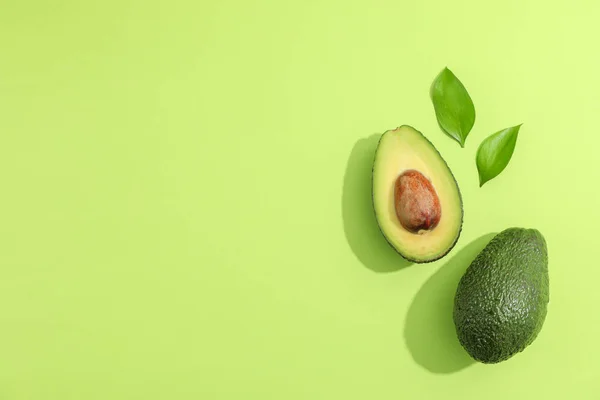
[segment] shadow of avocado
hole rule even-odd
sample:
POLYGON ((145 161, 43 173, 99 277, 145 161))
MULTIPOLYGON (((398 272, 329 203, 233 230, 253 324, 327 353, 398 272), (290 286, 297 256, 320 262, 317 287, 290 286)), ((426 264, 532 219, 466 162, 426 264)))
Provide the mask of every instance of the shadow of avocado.
POLYGON ((378 273, 387 273, 397 271, 412 264, 397 253, 388 243, 379 229, 373 209, 372 198, 372 170, 376 148, 382 134, 374 134, 357 142, 353 148, 348 161, 343 184, 342 207, 343 224, 346 238, 351 249, 362 264, 369 269, 378 273))
POLYGON ((459 282, 469 265, 495 235, 491 233, 482 236, 473 241, 458 252, 431 277, 425 283, 413 300, 408 311, 405 323, 404 335, 407 346, 415 362, 431 372, 442 374, 448 374, 462 370, 475 362, 461 346, 457 337, 453 320, 453 309, 455 293, 459 282))

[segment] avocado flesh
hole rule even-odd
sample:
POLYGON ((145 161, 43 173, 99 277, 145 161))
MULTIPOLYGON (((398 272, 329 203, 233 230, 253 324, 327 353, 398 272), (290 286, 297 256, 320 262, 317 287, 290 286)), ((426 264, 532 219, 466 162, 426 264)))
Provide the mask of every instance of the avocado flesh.
POLYGON ((462 200, 459 188, 449 167, 436 149, 420 132, 409 126, 404 125, 394 130, 389 130, 382 135, 376 151, 373 170, 373 203, 377 222, 385 238, 396 251, 406 259, 418 263, 422 263, 434 261, 446 255, 455 245, 460 235, 463 218, 462 200), (406 170, 416 170, 430 180, 440 201, 441 209, 441 219, 434 229, 413 233, 403 227, 398 218, 395 207, 394 188, 397 178, 406 170))
POLYGON ((534 229, 510 228, 495 236, 470 265, 459 283, 455 297, 454 310, 454 322, 460 343, 474 359, 483 363, 497 363, 505 360, 522 351, 535 340, 545 320, 549 298, 548 254, 545 240, 541 233, 534 229))

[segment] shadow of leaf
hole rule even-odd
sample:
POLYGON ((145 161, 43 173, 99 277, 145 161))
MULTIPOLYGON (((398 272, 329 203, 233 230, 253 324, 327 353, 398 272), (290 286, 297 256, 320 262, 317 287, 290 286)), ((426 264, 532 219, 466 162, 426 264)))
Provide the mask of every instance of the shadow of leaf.
POLYGON ((345 235, 351 249, 364 266, 377 273, 386 273, 396 271, 413 264, 400 256, 387 242, 380 231, 375 216, 372 203, 372 169, 376 149, 381 134, 375 134, 367 138, 359 140, 354 146, 349 158, 344 179, 342 202, 342 212, 345 235))
POLYGON ((454 298, 458 283, 469 265, 494 236, 492 232, 473 241, 458 252, 427 281, 414 298, 407 314, 404 334, 407 346, 413 358, 417 363, 433 373, 452 373, 464 369, 475 362, 460 345, 456 333, 452 315, 453 311, 454 298))

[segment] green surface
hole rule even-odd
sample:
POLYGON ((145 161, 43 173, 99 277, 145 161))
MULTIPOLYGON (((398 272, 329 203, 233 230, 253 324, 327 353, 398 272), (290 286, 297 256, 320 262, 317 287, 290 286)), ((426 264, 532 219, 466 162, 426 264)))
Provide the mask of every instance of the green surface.
POLYGON ((535 229, 509 228, 495 236, 469 266, 456 289, 453 317, 459 342, 474 359, 489 364, 505 361, 522 351, 535 340, 543 326, 547 313, 549 297, 548 252, 546 243, 542 234, 535 229))
POLYGON ((597 249, 600 214, 598 113, 600 109, 600 56, 597 50, 599 3, 593 0, 564 2, 530 1, 232 1, 0 1, 0 235, 2 246, 0 254, 0 396, 3 400, 132 399, 479 399, 552 398, 597 399, 600 387, 597 347, 600 330, 597 249), (526 351, 498 365, 471 364, 452 335, 452 284, 483 244, 481 237, 511 226, 535 227, 548 241, 551 301, 542 333, 526 351), (377 233, 369 206, 369 178, 375 134, 409 123, 428 135, 450 166, 459 183, 465 206, 464 228, 459 243, 447 257, 435 263, 405 267, 377 233), (466 84, 477 108, 477 122, 463 150, 439 129, 429 95, 430 83, 446 64, 466 84), (478 143, 493 131, 525 122, 512 160, 502 175, 480 189, 474 160, 478 143))

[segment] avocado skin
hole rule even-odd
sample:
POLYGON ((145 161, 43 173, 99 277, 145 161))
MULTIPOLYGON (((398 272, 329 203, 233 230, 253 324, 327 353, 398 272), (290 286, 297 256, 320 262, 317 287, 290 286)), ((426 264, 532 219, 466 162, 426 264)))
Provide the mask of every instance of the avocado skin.
MULTIPOLYGON (((404 254, 398 251, 394 245, 390 241, 383 230, 378 224, 379 229, 386 241, 394 250, 397 253, 407 261, 417 264, 423 264, 436 261, 446 256, 455 246, 461 234, 463 226, 464 211, 463 206, 463 201, 459 186, 447 163, 433 144, 422 133, 422 132, 409 125, 402 125, 395 129, 396 130, 407 127, 419 133, 425 141, 427 141, 436 152, 440 158, 448 168, 451 176, 457 188, 460 201, 460 221, 461 221, 459 229, 452 243, 445 252, 434 258, 427 260, 417 260, 413 258, 408 254, 404 254)), ((372 183, 371 181, 371 187, 373 187, 374 165, 371 172, 372 183)), ((384 135, 390 131, 386 131, 381 136, 377 148, 378 148, 384 135)), ((371 199, 374 207, 375 198, 374 197, 374 193, 372 193, 371 199)))
POLYGON ((509 228, 495 236, 470 265, 459 283, 455 297, 453 317, 459 341, 472 358, 483 363, 490 364, 504 361, 522 351, 534 341, 541 329, 546 316, 549 297, 548 255, 546 242, 542 234, 535 229, 509 228))

